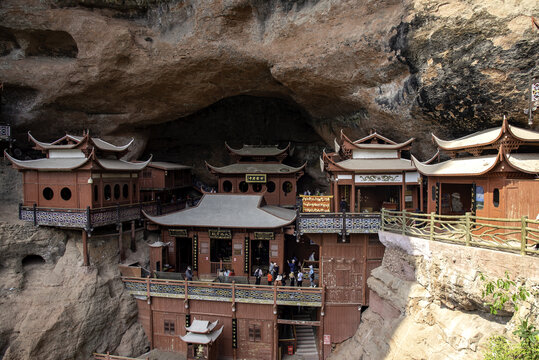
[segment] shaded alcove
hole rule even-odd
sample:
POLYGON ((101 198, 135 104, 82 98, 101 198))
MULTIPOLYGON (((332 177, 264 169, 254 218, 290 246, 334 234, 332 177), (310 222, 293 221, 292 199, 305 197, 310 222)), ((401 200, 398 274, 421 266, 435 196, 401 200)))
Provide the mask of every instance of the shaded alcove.
POLYGON ((18 49, 22 49, 24 56, 29 57, 36 56, 49 57, 76 58, 78 54, 78 47, 73 37, 67 32, 61 31, 34 29, 13 29, 0 27, 0 56, 5 56, 18 49))
POLYGON ((46 263, 43 257, 39 255, 31 254, 26 256, 22 259, 22 264, 23 268, 32 267, 42 265, 46 263))
POLYGON ((310 116, 294 102, 278 98, 246 96, 237 96, 224 99, 191 115, 166 123, 152 126, 144 130, 149 132, 150 138, 142 159, 152 153, 156 160, 176 162, 193 166, 196 177, 206 183, 212 185, 216 184, 216 180, 205 168, 204 161, 216 166, 220 166, 232 163, 225 146, 225 140, 231 147, 238 148, 243 144, 278 145, 284 148, 290 141, 292 149, 290 157, 285 160, 286 165, 299 166, 308 161, 308 173, 299 181, 299 192, 305 188, 325 190, 326 185, 323 175, 319 169, 318 159, 325 144, 319 134, 313 129, 310 116))

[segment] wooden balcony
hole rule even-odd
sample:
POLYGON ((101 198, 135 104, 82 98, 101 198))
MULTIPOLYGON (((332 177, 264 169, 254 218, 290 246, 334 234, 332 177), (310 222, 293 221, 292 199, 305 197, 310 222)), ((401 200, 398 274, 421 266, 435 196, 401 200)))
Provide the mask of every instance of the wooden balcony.
POLYGON ((254 285, 203 282, 157 279, 147 278, 121 277, 127 290, 132 295, 149 297, 160 297, 184 299, 245 303, 321 307, 323 306, 323 288, 304 288, 280 286, 254 285))
POLYGON ((139 220, 143 218, 142 211, 152 215, 163 214, 179 210, 185 207, 184 202, 173 203, 162 205, 156 202, 141 203, 90 209, 74 209, 31 207, 19 205, 19 220, 32 222, 36 225, 81 229, 89 231, 97 227, 116 224, 133 220, 139 220))
POLYGON ((297 230, 299 234, 318 233, 334 233, 341 234, 364 233, 376 233, 380 230, 381 224, 381 213, 354 213, 344 212, 342 213, 299 213, 297 220, 297 230))

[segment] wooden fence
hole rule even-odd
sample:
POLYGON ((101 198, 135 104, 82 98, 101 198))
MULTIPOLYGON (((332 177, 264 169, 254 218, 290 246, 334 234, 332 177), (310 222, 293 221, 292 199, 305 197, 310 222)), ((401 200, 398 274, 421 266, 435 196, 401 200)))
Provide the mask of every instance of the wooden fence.
POLYGON ((438 215, 434 213, 427 214, 415 213, 404 211, 393 211, 382 209, 382 217, 381 230, 413 236, 430 240, 450 242, 461 244, 467 246, 481 247, 510 252, 517 252, 523 255, 539 254, 539 221, 529 219, 524 216, 519 219, 503 219, 474 216, 470 213, 461 216, 451 215, 438 215))

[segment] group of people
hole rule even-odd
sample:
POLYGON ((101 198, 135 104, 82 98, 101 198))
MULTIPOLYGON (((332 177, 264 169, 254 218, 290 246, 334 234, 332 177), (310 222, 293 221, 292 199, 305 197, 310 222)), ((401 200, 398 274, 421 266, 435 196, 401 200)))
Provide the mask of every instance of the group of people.
MULTIPOLYGON (((304 278, 307 275, 310 282, 310 287, 316 287, 315 282, 315 274, 313 265, 309 265, 309 273, 304 274, 300 266, 299 266, 297 258, 294 257, 290 260, 286 260, 289 268, 289 272, 280 273, 279 265, 274 262, 270 262, 268 272, 266 273, 268 285, 282 286, 286 286, 288 280, 290 286, 302 287, 304 278)), ((254 275, 256 280, 255 284, 260 286, 261 280, 265 273, 258 267, 254 271, 254 275)))

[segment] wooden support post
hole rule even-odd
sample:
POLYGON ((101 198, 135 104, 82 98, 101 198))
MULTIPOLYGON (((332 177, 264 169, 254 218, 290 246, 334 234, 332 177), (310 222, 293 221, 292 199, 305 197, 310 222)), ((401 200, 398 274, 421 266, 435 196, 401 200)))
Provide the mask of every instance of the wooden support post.
POLYGON ((352 175, 351 196, 350 207, 349 212, 355 212, 355 205, 356 197, 355 199, 356 191, 354 181, 354 175, 352 175))
MULTIPOLYGON (((236 319, 236 312, 235 293, 236 288, 235 285, 235 281, 232 281, 232 309, 231 307, 232 313, 232 319, 236 319)), ((237 360, 237 349, 235 348, 233 348, 233 360, 237 360)))
POLYGON ((83 252, 83 265, 85 266, 89 266, 88 246, 88 234, 86 230, 82 230, 82 234, 83 252))
POLYGON ((402 183, 401 200, 401 210, 405 210, 406 209, 405 204, 405 198, 406 186, 405 177, 406 173, 404 172, 402 172, 402 183))
POLYGON ((333 185, 333 199, 334 205, 333 212, 337 213, 338 211, 339 213, 339 203, 340 201, 338 187, 337 179, 335 178, 332 185, 333 185))
POLYGON ((132 252, 136 252, 136 241, 135 236, 136 238, 135 231, 135 222, 133 219, 131 222, 131 236, 130 249, 132 252))
POLYGON ((431 212, 430 215, 430 227, 429 236, 429 240, 434 240, 434 224, 435 212, 431 212))
POLYGON ((273 334, 273 345, 272 352, 273 354, 272 359, 274 360, 278 360, 279 358, 279 344, 278 325, 278 321, 277 300, 277 288, 274 284, 273 291, 274 289, 274 296, 273 315, 274 313, 273 322, 274 329, 273 334))
POLYGON ((147 299, 147 303, 149 306, 149 312, 150 340, 150 349, 154 349, 154 339, 153 318, 153 314, 151 298, 151 291, 150 276, 148 275, 146 279, 147 299))
POLYGON ((319 338, 319 350, 320 348, 319 355, 319 360, 324 360, 324 330, 325 308, 325 286, 326 285, 322 286, 322 302, 320 316, 319 338))
POLYGON ((526 254, 527 230, 526 228, 528 216, 522 216, 521 219, 521 252, 520 250, 521 255, 525 255, 526 254))
POLYGON ((420 207, 419 205, 420 211, 421 212, 425 211, 424 210, 424 204, 423 183, 423 179, 420 175, 420 197, 419 202, 420 200, 420 207))
POLYGON ((123 234, 123 224, 121 223, 119 223, 118 228, 119 232, 118 243, 120 255, 120 262, 123 262, 125 259, 125 255, 123 247, 123 240, 122 242, 123 234))
POLYGON ((406 214, 406 210, 403 209, 402 212, 402 217, 401 215, 402 223, 402 231, 401 229, 402 235, 406 235, 406 221, 407 223, 406 214))
POLYGON ((470 218, 471 214, 470 212, 466 212, 465 215, 465 242, 466 246, 470 246, 471 238, 471 220, 470 218))

